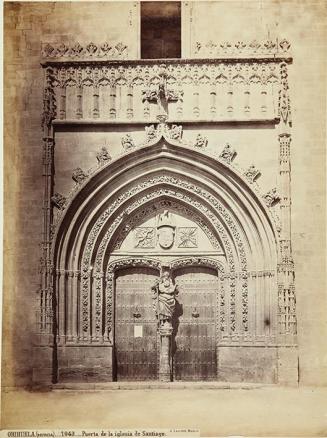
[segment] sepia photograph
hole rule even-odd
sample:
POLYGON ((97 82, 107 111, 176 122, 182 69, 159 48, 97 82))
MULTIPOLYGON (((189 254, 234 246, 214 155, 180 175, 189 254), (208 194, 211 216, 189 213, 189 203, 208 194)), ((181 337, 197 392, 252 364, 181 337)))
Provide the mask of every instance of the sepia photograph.
POLYGON ((1 430, 4 437, 247 436, 327 436, 327 338, 326 247, 326 131, 327 3, 323 0, 264 0, 128 1, 3 1, 3 133, 3 205, 2 409, 1 430))

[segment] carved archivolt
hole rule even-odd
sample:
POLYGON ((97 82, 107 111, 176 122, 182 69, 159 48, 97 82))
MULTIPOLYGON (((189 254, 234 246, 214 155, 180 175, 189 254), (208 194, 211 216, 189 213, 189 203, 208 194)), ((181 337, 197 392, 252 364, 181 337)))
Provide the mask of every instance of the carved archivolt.
MULTIPOLYGON (((218 200, 218 199, 205 190, 184 179, 161 175, 145 180, 120 196, 118 200, 114 201, 109 208, 102 215, 97 221, 90 234, 84 252, 82 260, 82 276, 83 330, 88 333, 89 327, 89 281, 88 274, 90 267, 92 253, 95 252, 93 248, 95 243, 104 223, 112 216, 115 210, 127 200, 143 190, 158 184, 171 184, 175 187, 179 187, 188 191, 179 193, 175 189, 161 188, 148 193, 144 196, 129 204, 123 213, 119 214, 110 225, 100 243, 97 249, 94 266, 96 272, 103 272, 103 259, 112 237, 122 222, 125 215, 129 215, 142 205, 155 199, 161 196, 172 198, 179 199, 188 205, 191 205, 205 216, 213 225, 223 244, 226 254, 230 271, 235 270, 235 264, 233 252, 233 246, 236 245, 240 260, 241 267, 245 272, 247 269, 246 258, 244 245, 236 224, 231 216, 218 200), (216 213, 198 201, 193 197, 186 193, 190 192, 207 200, 214 209, 216 213), (223 217, 226 224, 233 236, 234 243, 230 241, 224 226, 220 222, 219 217, 223 217)), ((245 286, 243 296, 244 308, 247 308, 247 289, 245 286)), ((102 279, 95 280, 96 286, 96 290, 101 290, 100 284, 102 279)))
MULTIPOLYGON (((235 269, 235 263, 233 253, 233 243, 231 243, 224 228, 213 212, 203 205, 184 193, 181 193, 180 196, 176 196, 176 189, 159 189, 146 194, 144 197, 139 197, 136 201, 129 205, 126 211, 128 214, 132 214, 134 210, 138 208, 145 203, 154 200, 158 197, 163 196, 171 198, 182 199, 185 204, 192 205, 196 208, 204 215, 211 219, 212 223, 221 239, 226 253, 229 264, 231 270, 235 269)), ((87 242, 85 251, 83 255, 82 264, 82 272, 86 275, 82 277, 83 329, 87 333, 89 329, 89 308, 90 304, 88 299, 89 295, 89 284, 88 275, 93 245, 96 240, 96 235, 92 232, 92 239, 87 242)), ((124 213, 120 213, 109 227, 102 240, 98 248, 95 260, 95 269, 98 273, 102 271, 103 261, 104 255, 111 239, 117 229, 122 222, 124 217, 124 213)), ((99 222, 96 225, 100 233, 100 224, 104 223, 108 215, 108 209, 103 215, 99 222)), ((155 182, 152 178, 148 183, 148 186, 153 186, 155 182)), ((132 195, 127 193, 126 200, 132 195)), ((98 279, 98 284, 102 281, 98 279)), ((244 249, 242 244, 243 252, 244 249)), ((243 261, 245 262, 245 257, 243 261)))

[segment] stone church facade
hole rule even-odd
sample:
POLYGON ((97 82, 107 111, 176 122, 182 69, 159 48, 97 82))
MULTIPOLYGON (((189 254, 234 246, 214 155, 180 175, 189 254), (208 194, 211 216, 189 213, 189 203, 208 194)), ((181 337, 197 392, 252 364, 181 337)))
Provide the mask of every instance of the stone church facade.
MULTIPOLYGON (((108 21, 113 37, 98 42, 80 41, 77 32, 64 39, 48 34, 42 41, 40 70, 43 76, 42 139, 43 143, 42 174, 43 200, 38 212, 42 216, 40 286, 33 297, 36 323, 32 373, 34 384, 127 381, 209 381, 297 384, 299 380, 299 353, 297 339, 297 286, 292 248, 291 180, 292 116, 290 71, 294 68, 291 41, 278 33, 261 38, 217 39, 214 28, 204 33, 206 2, 162 2, 160 8, 135 2, 112 3, 105 7, 113 12, 108 21), (175 32, 158 32, 166 26, 175 32), (120 13, 121 24, 113 22, 120 13)), ((219 15, 219 2, 208 2, 211 12, 219 15)))

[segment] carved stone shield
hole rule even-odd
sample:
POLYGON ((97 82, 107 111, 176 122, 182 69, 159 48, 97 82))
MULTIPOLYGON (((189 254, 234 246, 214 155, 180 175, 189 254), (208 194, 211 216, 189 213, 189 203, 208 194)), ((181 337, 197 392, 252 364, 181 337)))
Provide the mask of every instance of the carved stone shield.
POLYGON ((162 248, 167 249, 171 247, 173 245, 175 236, 175 231, 174 227, 168 226, 161 226, 158 230, 158 240, 159 244, 162 248))

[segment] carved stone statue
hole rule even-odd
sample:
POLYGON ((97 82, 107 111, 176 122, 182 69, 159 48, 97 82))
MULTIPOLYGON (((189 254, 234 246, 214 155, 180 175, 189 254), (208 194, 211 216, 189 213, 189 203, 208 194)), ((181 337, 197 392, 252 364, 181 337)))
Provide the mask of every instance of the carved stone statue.
POLYGON ((165 326, 167 322, 171 325, 171 323, 175 309, 176 302, 175 297, 178 293, 178 289, 171 278, 170 274, 166 270, 162 275, 160 279, 156 282, 152 289, 154 293, 153 298, 156 315, 158 319, 159 327, 165 326))

